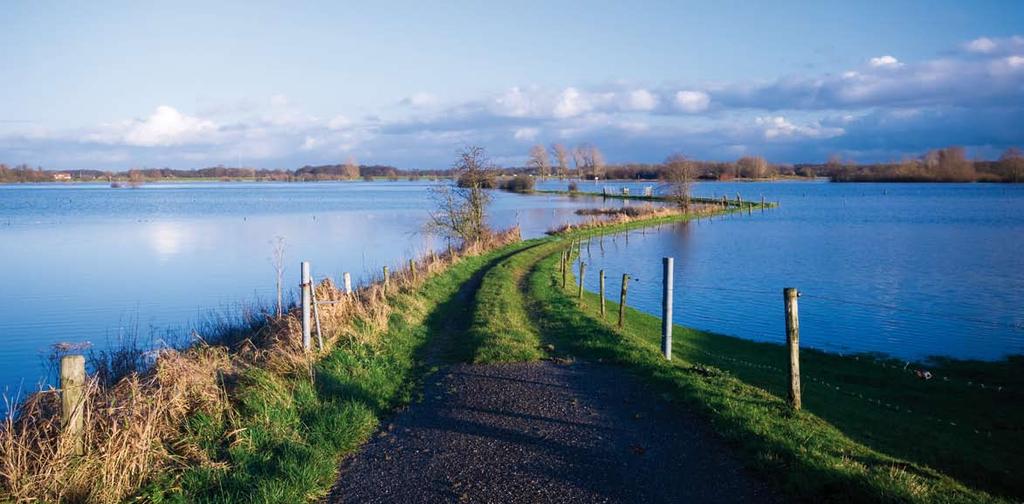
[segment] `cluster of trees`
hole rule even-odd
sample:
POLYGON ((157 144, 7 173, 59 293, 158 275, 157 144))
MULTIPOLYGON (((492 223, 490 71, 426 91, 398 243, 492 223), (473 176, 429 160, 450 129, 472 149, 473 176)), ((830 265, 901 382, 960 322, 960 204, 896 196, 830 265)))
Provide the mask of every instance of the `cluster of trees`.
POLYGON ((526 168, 532 173, 544 177, 555 175, 562 179, 572 176, 579 178, 606 178, 604 156, 596 146, 587 143, 581 144, 570 150, 560 143, 551 144, 550 151, 542 145, 535 145, 531 148, 526 168), (573 165, 571 174, 569 165, 570 159, 573 165))
POLYGON ((980 161, 967 159, 964 148, 959 147, 950 147, 930 151, 921 156, 894 163, 860 164, 846 163, 834 156, 824 165, 797 165, 799 170, 829 177, 836 182, 861 182, 865 181, 888 182, 1006 182, 1016 183, 1024 182, 1024 155, 1019 148, 1011 148, 1005 151, 998 161, 980 161))

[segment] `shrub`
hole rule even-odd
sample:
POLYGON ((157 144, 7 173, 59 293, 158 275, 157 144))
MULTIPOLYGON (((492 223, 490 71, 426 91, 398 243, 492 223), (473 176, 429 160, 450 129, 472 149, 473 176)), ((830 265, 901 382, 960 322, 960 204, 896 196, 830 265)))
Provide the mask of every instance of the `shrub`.
POLYGON ((523 193, 532 192, 535 187, 535 181, 533 177, 522 175, 518 175, 510 179, 504 180, 501 184, 501 189, 512 192, 523 193))

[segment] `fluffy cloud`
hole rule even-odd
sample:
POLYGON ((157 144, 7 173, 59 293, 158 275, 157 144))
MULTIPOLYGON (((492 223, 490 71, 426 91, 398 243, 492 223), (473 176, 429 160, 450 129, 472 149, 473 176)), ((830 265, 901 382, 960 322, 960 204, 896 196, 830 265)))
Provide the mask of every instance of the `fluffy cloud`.
POLYGON ((763 129, 764 138, 769 141, 774 140, 786 139, 809 138, 813 139, 828 138, 839 136, 845 133, 844 128, 834 127, 826 127, 817 122, 808 124, 800 125, 795 124, 787 120, 782 116, 771 116, 769 117, 759 117, 755 119, 755 123, 763 129))
POLYGON ((625 93, 623 109, 633 111, 649 111, 653 110, 657 107, 659 100, 657 96, 651 92, 645 89, 638 89, 625 93))
POLYGON ((171 146, 192 143, 210 143, 215 141, 214 136, 218 129, 217 125, 210 121, 186 115, 169 106, 161 105, 148 118, 127 120, 116 124, 100 126, 97 131, 89 133, 84 137, 85 141, 110 144, 123 144, 133 146, 171 146))
POLYGON ((679 91, 675 94, 674 101, 677 108, 682 111, 688 113, 696 113, 706 111, 710 102, 710 97, 706 92, 700 91, 687 91, 679 91))
POLYGON ((898 68, 904 65, 898 60, 898 59, 890 55, 887 55, 879 57, 872 58, 868 61, 870 66, 876 68, 898 68))
POLYGON ((536 139, 540 131, 538 128, 527 127, 525 128, 520 128, 516 129, 513 136, 516 140, 525 141, 532 141, 536 139))

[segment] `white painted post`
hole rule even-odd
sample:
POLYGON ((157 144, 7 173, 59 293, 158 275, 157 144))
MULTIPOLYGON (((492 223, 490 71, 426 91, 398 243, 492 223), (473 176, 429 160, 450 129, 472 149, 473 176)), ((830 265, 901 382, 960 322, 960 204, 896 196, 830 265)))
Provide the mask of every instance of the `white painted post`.
POLYGON ((344 292, 345 290, 346 295, 351 295, 352 291, 351 282, 351 276, 349 272, 345 272, 343 275, 344 292))
POLYGON ((794 410, 800 410, 802 405, 799 360, 799 328, 798 305, 797 298, 801 295, 796 288, 784 288, 784 294, 787 347, 789 356, 790 370, 789 403, 794 410))
POLYGON ((311 292, 310 265, 308 261, 301 262, 301 294, 302 316, 301 329, 302 327, 302 341, 303 349, 307 351, 311 349, 311 309, 312 305, 311 292))
POLYGON ((671 257, 663 257, 663 284, 662 337, 662 350, 663 354, 667 360, 671 360, 672 344, 672 315, 673 293, 673 267, 674 259, 671 257))

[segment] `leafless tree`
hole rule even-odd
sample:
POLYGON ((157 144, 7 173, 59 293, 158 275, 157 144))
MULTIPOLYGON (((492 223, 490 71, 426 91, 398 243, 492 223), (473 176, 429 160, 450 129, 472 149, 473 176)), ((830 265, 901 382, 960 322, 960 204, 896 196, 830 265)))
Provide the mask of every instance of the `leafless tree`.
POLYGON ((585 155, 586 157, 586 148, 585 144, 581 144, 572 150, 572 157, 578 180, 583 178, 583 170, 586 164, 585 155))
POLYGON ((543 145, 538 144, 533 146, 530 151, 529 159, 527 165, 535 170, 539 176, 546 177, 550 175, 551 168, 550 159, 546 150, 543 145))
POLYGON ((427 224, 428 231, 437 233, 450 239, 455 238, 467 243, 473 243, 485 238, 489 233, 486 223, 486 211, 491 199, 485 188, 491 178, 488 172, 490 167, 484 147, 470 146, 459 151, 452 169, 458 181, 455 185, 444 184, 436 186, 431 189, 435 207, 427 224))
POLYGON ((349 179, 354 179, 359 178, 360 174, 359 166, 358 165, 353 157, 349 157, 346 161, 342 168, 342 176, 349 179))
POLYGON ((669 187, 670 198, 684 211, 689 210, 691 201, 691 186, 695 177, 696 167, 694 163, 681 154, 677 154, 670 155, 665 161, 662 175, 669 187))
POLYGON ((551 147, 557 162, 558 172, 558 176, 563 179, 568 177, 568 160, 569 154, 567 149, 563 145, 555 143, 551 147))
POLYGON ((1020 149, 1016 147, 1009 147, 1001 156, 999 162, 999 167, 1005 179, 1012 182, 1020 182, 1024 176, 1024 155, 1020 149))
POLYGON ((272 251, 271 262, 275 270, 276 276, 276 294, 277 298, 276 307, 276 313, 277 317, 281 317, 283 313, 283 299, 282 294, 284 271, 285 273, 285 247, 286 249, 285 237, 281 236, 276 236, 272 242, 272 251))
POLYGON ((757 156, 746 156, 741 158, 737 162, 737 170, 740 176, 751 178, 763 178, 767 175, 768 167, 768 163, 763 157, 757 156))

